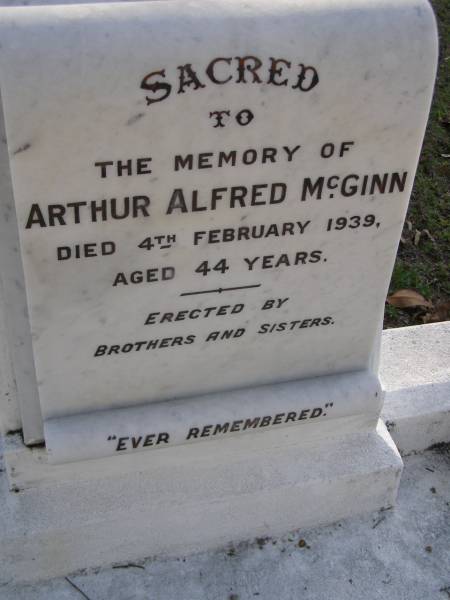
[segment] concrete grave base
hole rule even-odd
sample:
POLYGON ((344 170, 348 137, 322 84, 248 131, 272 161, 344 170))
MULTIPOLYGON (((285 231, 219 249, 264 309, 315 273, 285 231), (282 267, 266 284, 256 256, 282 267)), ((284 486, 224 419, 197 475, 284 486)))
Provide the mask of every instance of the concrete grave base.
POLYGON ((254 600, 446 600, 450 591, 450 528, 448 522, 450 448, 442 448, 406 457, 395 509, 370 513, 317 528, 303 528, 283 536, 257 538, 247 543, 222 547, 217 550, 176 557, 158 558, 115 564, 111 567, 89 569, 63 577, 26 585, 11 583, 0 588, 1 600, 105 600, 254 600))
POLYGON ((382 416, 401 454, 405 455, 422 451, 436 444, 450 441, 450 321, 383 331, 380 361, 380 377, 385 393, 385 399, 382 416))
MULTIPOLYGON (((4 474, 0 478, 0 581, 30 581, 63 575, 83 568, 139 559, 146 556, 184 554, 266 535, 279 535, 297 528, 329 523, 344 518, 390 506, 394 504, 402 468, 402 459, 381 420, 377 427, 316 443, 300 441, 288 430, 221 441, 208 443, 208 453, 205 444, 192 445, 172 454, 171 449, 152 455, 152 466, 145 470, 112 477, 106 476, 27 488, 15 494, 10 492, 4 474)), ((15 452, 10 448, 6 454, 15 452)))
MULTIPOLYGON (((84 568, 126 562, 156 555, 177 556, 258 537, 279 535, 294 529, 329 523, 393 504, 402 467, 401 459, 388 432, 380 421, 375 431, 373 416, 364 419, 360 416, 323 422, 319 443, 311 428, 288 428, 187 446, 170 448, 149 454, 121 456, 113 462, 117 469, 113 470, 108 459, 49 466, 44 448, 26 448, 17 434, 4 437, 8 476, 0 470, 0 583, 48 579, 84 568), (11 485, 18 493, 9 492, 11 485)), ((417 452, 433 444, 450 441, 450 396, 449 347, 450 322, 383 332, 380 375, 386 393, 382 417, 388 424, 395 442, 403 453, 417 452)))

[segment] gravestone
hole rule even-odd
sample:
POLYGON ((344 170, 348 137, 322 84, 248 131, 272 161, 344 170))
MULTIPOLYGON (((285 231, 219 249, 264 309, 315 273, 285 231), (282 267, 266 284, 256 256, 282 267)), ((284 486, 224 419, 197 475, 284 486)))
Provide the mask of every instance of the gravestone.
MULTIPOLYGON (((217 477, 239 477, 237 453, 259 472, 258 451, 270 462, 282 443, 290 446, 277 458, 287 472, 298 467, 300 480, 291 486, 291 502, 301 493, 303 518, 293 515, 291 526, 327 520, 392 503, 401 465, 385 431, 376 429, 382 401, 377 374, 377 355, 384 303, 413 180, 431 100, 436 58, 436 32, 431 10, 425 1, 276 3, 155 2, 54 6, 1 9, 1 86, 21 258, 24 273, 32 346, 25 371, 36 373, 36 392, 20 399, 25 442, 44 441, 42 480, 89 479, 101 470, 120 480, 124 472, 147 470, 184 463, 187 478, 200 457, 216 465, 217 477), (322 489, 319 495, 340 489, 340 509, 317 508, 309 479, 314 472, 323 482, 338 473, 339 452, 351 443, 353 456, 364 455, 365 476, 377 481, 377 493, 358 508, 347 499, 356 493, 352 484, 322 489)), ((256 534, 275 506, 261 500, 263 507, 253 519, 243 507, 244 535, 256 534)), ((23 301, 24 293, 3 276, 8 304, 23 301)), ((348 473, 356 468, 357 458, 347 461, 348 473)), ((224 539, 213 528, 208 540, 224 539)))

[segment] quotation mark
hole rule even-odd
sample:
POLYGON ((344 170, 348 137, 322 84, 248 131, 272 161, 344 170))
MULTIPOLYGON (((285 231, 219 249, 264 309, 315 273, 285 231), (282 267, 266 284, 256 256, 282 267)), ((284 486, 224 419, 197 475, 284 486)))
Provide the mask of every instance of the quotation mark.
MULTIPOLYGON (((329 403, 326 403, 324 409, 333 407, 333 402, 329 403)), ((321 416, 326 416, 327 413, 325 412, 323 412, 321 416)))

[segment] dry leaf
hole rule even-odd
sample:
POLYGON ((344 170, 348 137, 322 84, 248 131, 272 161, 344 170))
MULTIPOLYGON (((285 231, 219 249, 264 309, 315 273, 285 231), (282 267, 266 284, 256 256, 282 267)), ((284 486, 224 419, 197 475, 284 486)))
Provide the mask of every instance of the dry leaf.
POLYGON ((450 302, 445 302, 437 305, 434 310, 426 314, 422 319, 424 323, 434 323, 444 321, 450 319, 450 302))
POLYGON ((406 224, 408 228, 408 229, 411 233, 413 227, 411 222, 410 220, 406 220, 406 224))
POLYGON ((432 303, 425 299, 422 295, 415 291, 410 289, 403 289, 397 291, 392 295, 387 297, 387 302, 391 305, 397 308, 405 308, 424 307, 431 308, 433 307, 432 303))
POLYGON ((417 247, 420 241, 421 235, 421 231, 417 230, 416 230, 414 238, 414 245, 417 247))
POLYGON ((436 241, 432 235, 430 233, 428 229, 425 229, 421 232, 426 235, 433 243, 436 243, 436 241))

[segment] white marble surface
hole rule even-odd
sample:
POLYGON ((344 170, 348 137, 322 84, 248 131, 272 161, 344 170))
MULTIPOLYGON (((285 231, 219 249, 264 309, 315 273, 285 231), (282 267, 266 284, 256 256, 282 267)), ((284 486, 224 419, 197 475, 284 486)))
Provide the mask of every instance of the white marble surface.
POLYGON ((342 436, 349 433, 375 427, 382 404, 381 386, 376 376, 367 372, 357 372, 309 379, 299 382, 262 386, 232 392, 211 394, 200 398, 168 400, 139 407, 92 412, 80 415, 45 420, 45 437, 49 463, 54 464, 80 461, 111 456, 115 457, 146 451, 209 440, 223 440, 240 434, 257 432, 261 434, 291 426, 303 426, 298 432, 298 439, 304 442, 313 440, 317 444, 331 438, 336 431, 342 436), (312 436, 305 435, 305 430, 312 427, 312 436), (349 421, 345 426, 342 422, 345 418, 349 421))
MULTIPOLYGON (((282 538, 258 539, 249 544, 223 548, 218 551, 167 559, 150 559, 135 562, 136 567, 122 568, 91 569, 68 578, 89 598, 97 600, 123 600, 131 595, 135 598, 155 598, 162 600, 185 598, 192 600, 224 600, 235 594, 239 600, 292 600, 300 597, 304 600, 329 600, 335 598, 350 600, 377 600, 381 598, 419 600, 430 597, 445 600, 449 584, 448 575, 450 528, 445 527, 450 496, 448 485, 450 465, 446 453, 429 452, 406 458, 395 510, 385 511, 315 529, 302 529, 282 538), (306 540, 307 546, 298 545, 301 539, 306 540), (432 552, 425 550, 431 544, 432 552)), ((6 585, 2 590, 3 600, 76 600, 79 596, 66 579, 62 578, 30 586, 6 585)), ((11 580, 8 572, 6 581, 11 580)))
POLYGON ((20 252, 19 237, 11 181, 8 152, 2 106, 0 112, 0 238, 1 242, 0 259, 0 368, 1 388, 0 395, 3 401, 0 420, 0 430, 11 431, 22 429, 24 440, 28 443, 35 443, 43 440, 43 429, 35 370, 23 268, 20 252))
POLYGON ((380 378, 386 397, 382 413, 382 418, 386 424, 401 454, 417 453, 438 444, 450 442, 450 321, 388 330, 383 332, 380 368, 380 378))
MULTIPOLYGON (((135 457, 128 455, 115 460, 86 461, 81 469, 86 471, 95 463, 95 471, 89 479, 68 478, 56 485, 38 485, 14 494, 8 493, 5 474, 0 474, 0 583, 27 581, 65 575, 79 569, 138 560, 145 556, 181 556, 258 537, 275 536, 298 528, 327 523, 394 505, 403 463, 384 425, 380 421, 378 427, 338 437, 331 436, 320 444, 304 444, 298 435, 290 437, 289 432, 296 429, 273 430, 272 434, 240 436, 234 441, 230 439, 186 446, 153 453, 140 453, 142 468, 135 470, 135 457), (131 465, 118 473, 111 473, 119 461, 131 465)), ((22 447, 22 473, 32 452, 22 447)), ((66 470, 81 463, 52 467, 66 470)))
MULTIPOLYGON (((426 1, 365 1, 259 2, 168 2, 58 6, 1 9, 1 83, 42 413, 47 419, 259 384, 367 368, 374 351, 386 292, 415 170, 432 93, 437 49, 434 18, 426 1), (125 196, 149 196, 151 205, 134 217, 92 222, 90 204, 117 198, 120 211, 125 196), (224 230, 276 225, 279 233, 286 222, 285 236, 206 244, 206 233, 194 244, 195 232, 218 230, 209 241, 224 240, 224 230), (117 250, 112 255, 57 261, 57 247, 113 241, 117 250), (146 97, 161 97, 164 91, 144 91, 139 84, 148 73, 163 69, 173 89, 165 100, 147 105, 146 97), (118 274, 164 268, 173 280, 112 286, 118 274), (230 207, 230 187, 267 184, 254 199, 265 204, 230 207), (238 83, 237 55, 260 57, 259 83, 238 83), (287 86, 268 85, 270 56, 290 61, 287 86), (177 66, 191 63, 203 87, 178 93, 177 66), (320 79, 311 91, 294 90, 301 63, 315 68, 320 79), (198 318, 144 325, 151 313, 194 311, 198 318), (174 171, 174 156, 192 154, 195 166, 200 152, 208 168, 174 171), (372 226, 326 231, 330 219, 355 216, 372 226), (171 248, 145 250, 137 247, 146 237, 176 235, 171 248), (188 212, 167 212, 174 189, 184 189, 188 212), (308 178, 313 182, 324 176, 322 199, 300 196, 308 178), (226 258, 227 272, 210 271, 206 277, 194 271, 205 259, 213 265, 226 258), (286 198, 270 205, 266 190, 276 183, 286 184, 286 198), (233 78, 225 85, 215 85, 204 71, 216 57, 231 57, 216 64, 215 78, 233 78), (262 324, 295 322, 295 330, 260 333, 262 324), (237 165, 217 167, 219 152, 237 151, 237 165), (210 111, 231 110, 225 127, 213 127, 210 111), (388 173, 385 193, 369 191, 374 175, 388 173), (205 341, 212 331, 239 331, 235 339, 205 341), (48 205, 64 205, 64 226, 57 216, 50 227, 48 205), (132 159, 133 176, 117 176, 117 161, 132 159), (255 118, 245 127, 236 123, 235 114, 250 108, 255 118), (246 285, 259 287, 188 296, 180 294, 246 285), (120 346, 120 354, 94 356, 99 346, 120 346), (225 188, 215 210, 211 210, 211 189, 225 188), (319 155, 324 144, 334 144, 335 155, 327 159, 319 155), (192 213, 192 190, 198 190, 198 205, 210 208, 192 213), (94 162, 113 161, 104 179, 94 162), (279 308, 261 310, 267 301, 288 298, 279 308), (152 172, 135 175, 138 158, 152 158, 141 168, 152 172), (296 254, 306 252, 311 263, 293 265, 296 254), (254 164, 242 164, 244 151, 247 157, 258 156, 254 164), (145 350, 150 340, 159 340, 160 348, 145 350), (406 177, 404 186, 396 184, 394 172, 406 177), (81 202, 78 224, 72 203, 81 202), (300 146, 288 162, 288 151, 300 146)), ((312 85, 310 69, 302 86, 312 85)))
MULTIPOLYGON (((450 441, 450 377, 449 362, 444 348, 448 347, 447 339, 450 334, 450 322, 411 327, 383 331, 380 367, 380 378, 384 391, 381 419, 389 426, 391 436, 400 453, 416 453, 435 444, 444 443, 450 441), (397 364, 403 365, 403 371, 398 371, 397 364)), ((121 460, 93 460, 55 465, 48 462, 49 457, 45 448, 25 448, 20 437, 9 435, 4 439, 6 464, 10 487, 14 489, 25 489, 67 481, 98 479, 99 472, 119 477, 122 472, 142 471, 149 467, 152 461, 167 453, 153 453, 150 461, 147 452, 121 452, 121 460)), ((210 452, 219 445, 229 448, 238 456, 248 451, 259 452, 255 449, 262 438, 265 444, 276 446, 281 438, 287 445, 297 443, 300 437, 305 445, 323 443, 323 440, 335 436, 342 437, 363 430, 371 431, 380 407, 370 402, 373 412, 369 414, 364 404, 369 387, 354 386, 351 405, 335 404, 339 409, 348 409, 353 417, 343 416, 337 420, 332 418, 316 419, 314 427, 266 427, 263 436, 225 436, 219 441, 216 436, 210 437, 212 445, 207 446, 210 452)), ((294 382, 245 391, 245 397, 256 405, 258 394, 264 390, 269 396, 276 393, 276 388, 280 386, 291 396, 292 403, 301 403, 298 393, 300 386, 294 382)), ((325 381, 348 378, 348 374, 324 377, 325 381)), ((174 447, 168 450, 176 460, 176 454, 187 449, 174 447)), ((240 391, 217 394, 223 397, 227 394, 238 395, 240 391)), ((321 395, 330 393, 322 387, 318 388, 321 395)), ((354 383, 362 374, 351 374, 354 383)), ((203 445, 199 445, 199 450, 204 451, 203 445)), ((69 417, 60 420, 70 422, 69 417)), ((301 387, 305 386, 309 382, 302 382, 301 387)), ((332 411, 326 415, 332 417, 332 411)), ((49 419, 47 426, 53 422, 49 419)))

